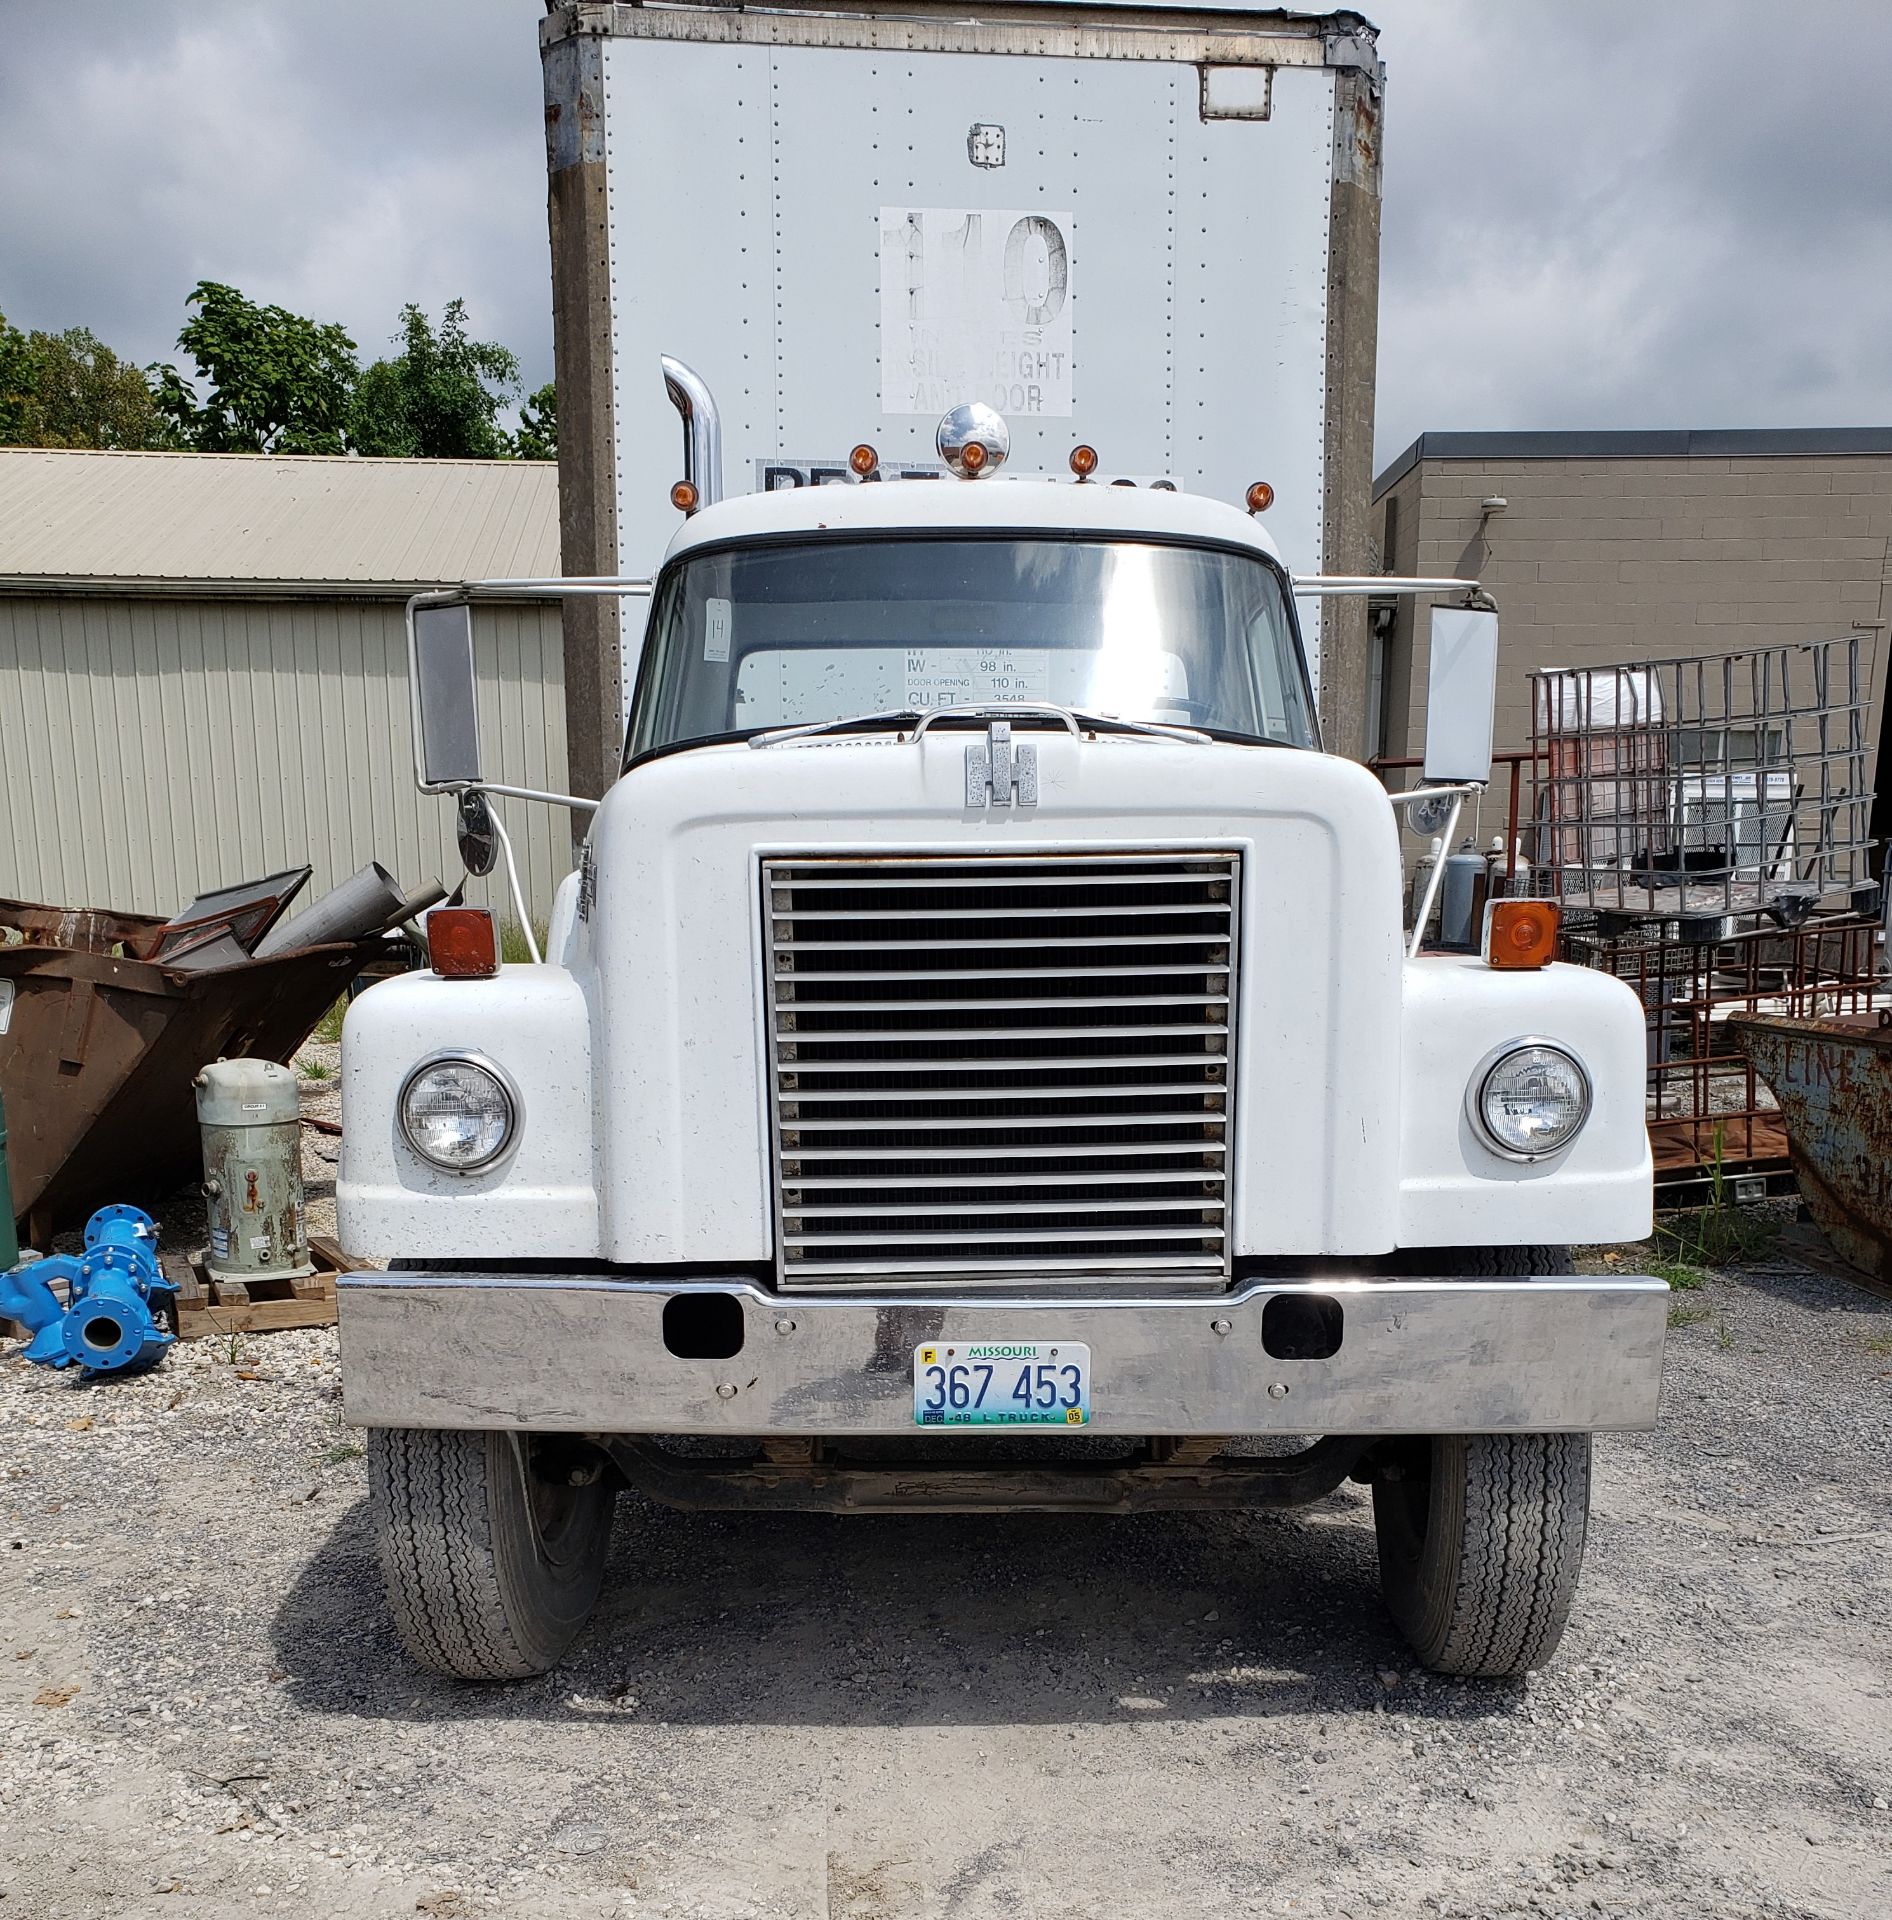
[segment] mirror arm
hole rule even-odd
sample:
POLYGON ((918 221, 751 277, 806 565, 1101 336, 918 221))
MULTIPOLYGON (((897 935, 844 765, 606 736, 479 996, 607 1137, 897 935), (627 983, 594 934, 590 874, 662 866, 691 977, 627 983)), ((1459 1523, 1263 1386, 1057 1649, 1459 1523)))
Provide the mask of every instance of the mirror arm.
POLYGON ((420 705, 412 690, 419 686, 416 614, 421 609, 459 605, 482 600, 536 600, 581 597, 648 598, 654 583, 648 578, 629 579, 612 576, 494 578, 417 592, 406 601, 404 612, 410 704, 411 743, 415 784, 420 792, 437 795, 482 792, 586 812, 596 812, 600 801, 573 795, 482 780, 431 783, 426 779, 420 705))
POLYGON ((498 840, 504 861, 509 888, 521 930, 532 964, 542 964, 542 957, 529 916, 509 835, 497 811, 489 808, 488 815, 498 840))
POLYGON ((1495 602, 1478 581, 1452 577, 1436 578, 1387 575, 1293 575, 1290 581, 1295 598, 1397 597, 1422 594, 1465 595, 1461 605, 1480 611, 1497 611, 1495 602))
POLYGON ((1391 807, 1398 809, 1420 801, 1450 795, 1457 795, 1461 800, 1485 792, 1490 782, 1424 782, 1412 788, 1386 792, 1386 797, 1391 807))
MULTIPOLYGON (((1443 855, 1433 861, 1422 899, 1416 911, 1407 951, 1407 959, 1417 958, 1420 952, 1422 938, 1442 881, 1445 862, 1443 855)), ((1449 852, 1463 808, 1467 792, 1478 790, 1467 786, 1456 791, 1441 837, 1444 849, 1449 852)))

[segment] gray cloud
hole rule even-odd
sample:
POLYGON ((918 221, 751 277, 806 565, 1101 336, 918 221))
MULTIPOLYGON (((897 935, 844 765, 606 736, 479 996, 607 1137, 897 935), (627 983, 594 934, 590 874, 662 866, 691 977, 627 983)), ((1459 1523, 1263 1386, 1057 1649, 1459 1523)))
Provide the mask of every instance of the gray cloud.
POLYGON ((1386 0, 1377 10, 1389 72, 1379 398, 1382 460, 1428 429, 1842 425, 1892 423, 1892 140, 1875 105, 1892 70, 1892 11, 1875 0, 1842 0, 1786 12, 1761 0, 1659 5, 1597 0, 1576 7, 1539 0, 1386 0))
MULTIPOLYGON (((1760 0, 1379 0, 1389 84, 1380 376, 1381 459, 1427 429, 1892 423, 1892 138, 1878 109, 1892 66, 1892 11, 1879 0, 1832 0, 1799 10, 1760 0)), ((22 325, 85 325, 140 361, 168 357, 193 281, 208 276, 348 327, 366 355, 383 350, 403 300, 438 308, 463 293, 478 331, 514 347, 532 384, 552 370, 536 0, 470 0, 454 5, 163 0, 91 10, 0 0, 0 310, 22 325)))
POLYGON ((433 311, 464 294, 476 333, 504 341, 520 355, 529 386, 551 376, 551 324, 536 4, 479 0, 447 8, 323 0, 320 6, 257 5, 254 0, 141 0, 137 6, 84 10, 0 1, 0 309, 18 324, 57 328, 81 322, 139 361, 171 357, 187 291, 200 277, 228 281, 256 298, 345 323, 366 356, 384 351, 407 299, 433 311))

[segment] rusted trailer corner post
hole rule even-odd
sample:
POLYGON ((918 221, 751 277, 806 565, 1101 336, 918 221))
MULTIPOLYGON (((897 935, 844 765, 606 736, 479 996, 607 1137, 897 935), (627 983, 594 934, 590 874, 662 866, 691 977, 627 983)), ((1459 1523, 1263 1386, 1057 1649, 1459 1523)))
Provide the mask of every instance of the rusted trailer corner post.
POLYGON ((7 1130, 4 1097, 0 1094, 0 1272, 4 1272, 18 1263, 19 1251, 10 1181, 7 1151, 7 1130))

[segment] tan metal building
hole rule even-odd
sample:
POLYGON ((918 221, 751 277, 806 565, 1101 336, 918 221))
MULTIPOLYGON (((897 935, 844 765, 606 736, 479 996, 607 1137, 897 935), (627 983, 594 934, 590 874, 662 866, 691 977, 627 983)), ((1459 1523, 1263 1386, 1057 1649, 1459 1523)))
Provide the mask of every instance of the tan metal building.
MULTIPOLYGON (((200 891, 308 861, 315 869, 306 900, 377 858, 406 885, 461 876, 449 802, 414 790, 402 603, 418 589, 475 577, 542 577, 559 573, 557 470, 551 463, 416 461, 0 449, 0 896, 168 914, 200 891)), ((519 785, 566 788, 562 642, 555 602, 483 609, 476 640, 488 761, 519 785)), ((534 916, 542 920, 569 861, 568 815, 541 806, 506 808, 534 916)), ((500 874, 468 891, 511 918, 500 874)))
MULTIPOLYGON (((1578 667, 1861 635, 1860 656, 1872 702, 1868 738, 1883 738, 1887 619, 1892 616, 1892 429, 1698 431, 1427 433, 1400 455, 1374 483, 1375 515, 1383 570, 1408 575, 1478 577, 1499 605, 1501 662, 1496 737, 1500 749, 1529 746, 1528 672, 1534 668, 1578 667)), ((1411 603, 1389 603, 1376 613, 1377 648, 1368 737, 1390 756, 1419 753, 1425 728, 1426 621, 1411 603)))

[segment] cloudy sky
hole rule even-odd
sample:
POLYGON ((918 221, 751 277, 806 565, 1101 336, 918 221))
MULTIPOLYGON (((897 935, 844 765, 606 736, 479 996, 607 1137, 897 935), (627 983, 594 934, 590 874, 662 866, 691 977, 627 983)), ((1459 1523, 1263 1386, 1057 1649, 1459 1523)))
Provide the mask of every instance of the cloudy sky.
MULTIPOLYGON (((1383 462, 1424 429, 1892 424, 1892 130, 1882 109, 1892 72, 1892 6, 1885 0, 1826 0, 1798 15, 1769 0, 1384 0, 1372 7, 1389 73, 1378 441, 1383 462)), ((552 372, 535 0, 112 0, 93 8, 0 0, 0 311, 21 326, 85 325, 138 361, 170 356, 185 294, 200 276, 347 326, 365 353, 380 351, 408 299, 433 310, 464 293, 478 333, 514 346, 531 387, 552 372)))

